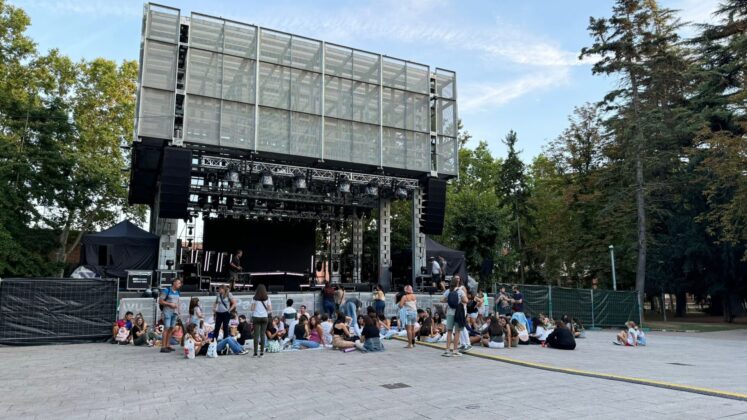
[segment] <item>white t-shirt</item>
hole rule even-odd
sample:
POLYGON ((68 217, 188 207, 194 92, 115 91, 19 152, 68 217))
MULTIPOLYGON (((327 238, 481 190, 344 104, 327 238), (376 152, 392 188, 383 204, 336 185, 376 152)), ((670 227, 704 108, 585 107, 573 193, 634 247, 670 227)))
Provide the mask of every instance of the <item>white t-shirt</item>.
POLYGON ((267 299, 267 300, 263 302, 259 301, 253 301, 254 307, 254 311, 252 312, 252 316, 255 317, 267 317, 268 315, 267 309, 269 309, 271 304, 269 299, 267 299))
POLYGON ((332 343, 332 336, 331 332, 333 328, 333 324, 329 321, 325 321, 320 324, 322 328, 323 332, 324 338, 325 343, 330 344, 332 343))
MULTIPOLYGON (((458 288, 454 290, 458 293, 458 298, 461 305, 462 299, 466 296, 462 287, 458 288)), ((456 313, 455 309, 451 308, 447 302, 446 307, 446 314, 447 316, 452 315, 452 317, 456 313)), ((446 299, 448 303, 448 298, 450 291, 446 290, 443 295, 446 299)))
POLYGON ((638 335, 636 330, 633 328, 629 328, 628 330, 628 334, 627 339, 628 345, 633 346, 636 344, 637 338, 638 335))
POLYGON ((552 331, 552 329, 546 329, 542 326, 537 326, 535 333, 535 334, 540 341, 545 341, 549 335, 552 331))

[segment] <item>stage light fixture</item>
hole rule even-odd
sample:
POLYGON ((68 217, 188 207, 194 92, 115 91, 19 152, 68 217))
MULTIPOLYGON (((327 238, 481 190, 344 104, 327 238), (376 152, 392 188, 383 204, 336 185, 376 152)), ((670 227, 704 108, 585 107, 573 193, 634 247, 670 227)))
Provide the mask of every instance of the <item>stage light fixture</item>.
POLYGON ((378 184, 374 181, 373 181, 366 185, 365 190, 365 194, 371 196, 378 196, 379 188, 378 189, 378 184))
POLYGON ((192 236, 193 234, 193 230, 194 228, 190 226, 189 228, 188 226, 188 236, 192 236))
POLYGON ((297 173, 294 178, 293 184, 295 189, 298 190, 306 190, 307 186, 306 179, 303 173, 297 173))
POLYGON ((227 174, 226 172, 225 180, 229 182, 230 185, 234 185, 239 188, 241 187, 240 175, 235 165, 229 165, 228 170, 227 174))
POLYGON ((346 176, 342 176, 340 179, 338 187, 339 192, 344 194, 345 193, 350 193, 351 187, 350 182, 346 176))
POLYGON ((191 239, 187 239, 187 246, 188 248, 192 248, 193 243, 193 239, 189 238, 191 239))
POLYGON ((265 171, 261 173, 260 182, 263 188, 269 189, 273 187, 273 180, 272 175, 269 171, 265 171))
POLYGON ((400 184, 396 188, 395 193, 395 197, 400 200, 406 200, 408 196, 408 193, 404 186, 400 184))

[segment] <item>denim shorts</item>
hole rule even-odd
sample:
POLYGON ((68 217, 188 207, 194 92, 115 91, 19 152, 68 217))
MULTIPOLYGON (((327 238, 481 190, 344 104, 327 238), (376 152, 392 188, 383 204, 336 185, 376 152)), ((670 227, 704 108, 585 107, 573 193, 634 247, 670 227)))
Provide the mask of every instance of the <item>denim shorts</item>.
POLYGON ((455 317, 454 313, 449 315, 447 315, 446 324, 447 333, 448 332, 454 331, 459 332, 463 330, 463 326, 460 325, 454 321, 455 317))
POLYGON ((415 325, 417 318, 417 312, 415 311, 407 310, 406 312, 405 310, 406 319, 405 324, 409 326, 410 325, 415 325))
POLYGON ((165 312, 163 313, 164 321, 164 328, 171 328, 175 326, 177 321, 178 317, 177 313, 169 311, 170 312, 165 312))

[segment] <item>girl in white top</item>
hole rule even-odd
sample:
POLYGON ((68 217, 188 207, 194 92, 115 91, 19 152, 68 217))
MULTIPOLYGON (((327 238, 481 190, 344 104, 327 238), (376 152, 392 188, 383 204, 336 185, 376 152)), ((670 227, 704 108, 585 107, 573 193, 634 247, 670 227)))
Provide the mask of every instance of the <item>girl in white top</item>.
POLYGON ((264 341, 265 333, 268 323, 268 317, 272 310, 271 303, 264 285, 260 284, 255 293, 251 306, 252 318, 252 322, 254 326, 253 337, 253 343, 254 357, 262 357, 264 352, 264 341), (261 349, 258 356, 257 352, 258 345, 261 349))

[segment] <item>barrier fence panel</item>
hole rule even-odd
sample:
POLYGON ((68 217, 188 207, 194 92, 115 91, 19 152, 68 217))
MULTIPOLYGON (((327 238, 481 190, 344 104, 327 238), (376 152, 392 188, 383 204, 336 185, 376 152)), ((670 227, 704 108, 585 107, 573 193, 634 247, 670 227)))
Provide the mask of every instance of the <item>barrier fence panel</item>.
MULTIPOLYGON (((560 319, 562 315, 567 314, 581 321, 584 326, 591 327, 619 327, 630 319, 640 324, 640 314, 636 291, 619 291, 565 288, 553 286, 531 285, 519 285, 520 292, 524 295, 524 312, 529 317, 537 316, 541 313, 550 315, 554 319, 560 319)), ((512 285, 503 285, 498 284, 496 288, 505 287, 508 294, 512 295, 512 285)))
MULTIPOLYGON (((531 285, 523 285, 519 287, 524 297, 524 312, 529 317, 537 316, 541 313, 550 315, 556 320, 567 314, 579 320, 587 327, 599 326, 612 327, 621 326, 630 319, 640 324, 640 316, 636 293, 632 291, 618 291, 564 288, 551 286, 531 285)), ((285 308, 287 299, 293 299, 296 311, 305 304, 309 313, 324 312, 319 292, 297 292, 299 293, 270 294, 273 315, 280 315, 285 308)), ((148 322, 154 325, 161 315, 157 303, 157 299, 147 298, 122 298, 119 307, 119 317, 123 317, 126 311, 131 311, 135 314, 142 313, 148 322)), ((445 313, 445 304, 440 302, 443 294, 417 294, 417 307, 423 309, 430 308, 433 313, 437 312, 445 313)), ((251 307, 253 295, 234 295, 237 301, 237 312, 251 319, 251 307)), ((201 296, 199 298, 206 322, 213 323, 212 313, 215 296, 201 296)), ((365 314, 367 307, 373 305, 372 294, 368 292, 347 292, 346 297, 357 297, 361 302, 360 313, 365 314)), ((393 293, 386 295, 385 316, 389 318, 398 316, 398 307, 393 293)), ((179 302, 180 317, 185 324, 189 321, 189 297, 182 297, 179 302)), ((491 313, 495 312, 495 298, 490 296, 487 303, 491 313)), ((511 294, 510 286, 506 286, 507 292, 511 294)))
POLYGON ((594 303, 595 325, 600 326, 621 326, 630 319, 640 325, 640 316, 636 292, 601 290, 594 290, 594 303))
POLYGON ((558 320, 562 318, 562 316, 566 314, 581 321, 584 326, 592 326, 592 317, 591 296, 588 290, 556 287, 552 287, 552 308, 551 315, 553 319, 558 320))

